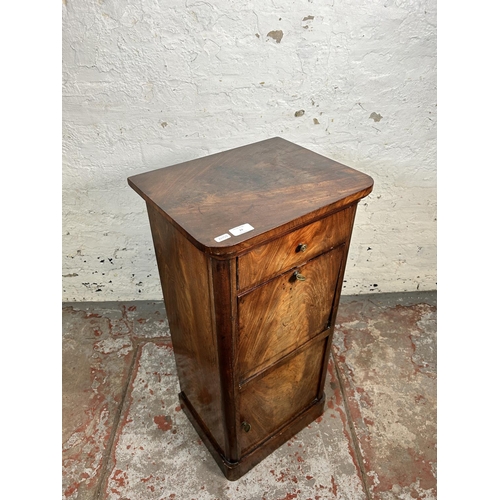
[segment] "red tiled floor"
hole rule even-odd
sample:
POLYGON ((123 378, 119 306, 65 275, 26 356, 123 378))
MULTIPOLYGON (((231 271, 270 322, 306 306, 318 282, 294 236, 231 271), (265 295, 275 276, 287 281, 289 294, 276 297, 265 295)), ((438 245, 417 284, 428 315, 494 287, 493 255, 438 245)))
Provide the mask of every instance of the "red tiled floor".
POLYGON ((338 316, 336 332, 334 336, 334 351, 345 389, 346 398, 365 468, 372 500, 400 498, 436 499, 436 453, 436 308, 434 303, 421 303, 413 301, 406 303, 396 303, 378 300, 375 296, 371 301, 349 300, 344 302, 338 316))
POLYGON ((63 368, 63 499, 89 499, 144 500, 156 498, 237 499, 367 499, 363 481, 372 499, 436 499, 435 469, 436 465, 435 410, 436 401, 435 338, 435 294, 348 297, 341 303, 333 347, 344 387, 339 384, 333 358, 330 362, 326 386, 327 405, 325 414, 236 482, 227 482, 177 404, 178 385, 163 307, 159 304, 74 304, 64 309, 63 368))
POLYGON ((324 500, 336 498, 364 499, 361 476, 356 466, 348 431, 345 427, 345 412, 338 384, 327 384, 327 412, 235 483, 226 480, 180 408, 177 396, 179 390, 171 345, 149 342, 140 348, 136 372, 132 381, 129 403, 124 410, 110 461, 104 499, 120 500, 124 498, 151 500, 156 498, 235 499, 253 499, 312 498, 324 500))
POLYGON ((63 489, 63 498, 84 500, 94 498, 98 489, 105 460, 127 385, 135 349, 134 341, 138 338, 151 336, 151 330, 158 336, 168 334, 163 309, 155 307, 146 308, 147 320, 135 313, 136 305, 82 304, 63 308, 63 427, 62 431, 63 489))

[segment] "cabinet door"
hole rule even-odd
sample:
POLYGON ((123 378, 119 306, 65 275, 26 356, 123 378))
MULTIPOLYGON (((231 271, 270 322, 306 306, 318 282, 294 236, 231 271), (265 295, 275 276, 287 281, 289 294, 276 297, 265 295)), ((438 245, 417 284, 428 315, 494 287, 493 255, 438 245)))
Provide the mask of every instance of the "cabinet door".
POLYGON ((239 333, 237 361, 240 384, 252 376, 328 328, 337 280, 342 261, 344 246, 342 245, 308 262, 299 268, 295 268, 239 297, 238 302, 239 333), (300 274, 298 280, 296 272, 300 274))
POLYGON ((304 350, 292 357, 289 361, 274 369, 269 370, 264 376, 253 379, 240 391, 240 442, 242 455, 284 426, 319 398, 321 389, 319 385, 323 358, 327 340, 323 339, 314 342, 304 350))

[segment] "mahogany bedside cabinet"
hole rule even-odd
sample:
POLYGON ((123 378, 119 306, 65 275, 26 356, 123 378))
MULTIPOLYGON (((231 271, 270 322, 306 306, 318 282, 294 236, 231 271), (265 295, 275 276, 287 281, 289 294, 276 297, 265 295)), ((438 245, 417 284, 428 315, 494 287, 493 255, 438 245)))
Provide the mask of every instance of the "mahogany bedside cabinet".
POLYGON ((277 137, 202 158, 130 177, 128 183, 146 202, 181 391, 179 395, 184 411, 227 478, 237 479, 323 413, 325 399, 323 392, 334 326, 357 203, 371 192, 373 184, 371 177, 281 138, 277 137))

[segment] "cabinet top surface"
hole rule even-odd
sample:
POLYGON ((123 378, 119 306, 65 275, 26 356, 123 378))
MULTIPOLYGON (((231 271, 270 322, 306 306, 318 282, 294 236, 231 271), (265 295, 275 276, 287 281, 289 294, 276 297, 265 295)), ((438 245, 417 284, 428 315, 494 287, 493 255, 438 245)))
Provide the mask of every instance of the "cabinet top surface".
POLYGON ((128 179, 130 186, 148 202, 156 206, 194 243, 200 248, 214 254, 230 253, 252 238, 294 221, 304 223, 353 203, 371 192, 373 184, 371 177, 281 138, 277 137, 223 152, 133 176, 128 179))

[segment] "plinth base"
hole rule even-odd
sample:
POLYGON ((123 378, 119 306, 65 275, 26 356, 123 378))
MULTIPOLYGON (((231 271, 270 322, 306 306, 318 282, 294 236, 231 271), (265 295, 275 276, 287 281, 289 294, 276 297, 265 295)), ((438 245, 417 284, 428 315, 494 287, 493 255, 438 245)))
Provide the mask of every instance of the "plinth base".
POLYGON ((181 392, 179 398, 182 408, 195 429, 227 479, 231 481, 234 481, 240 478, 261 461, 324 413, 325 398, 324 393, 321 399, 315 402, 292 420, 288 422, 267 439, 255 448, 251 450, 237 462, 231 462, 226 459, 222 451, 199 418, 196 412, 185 395, 181 392))

